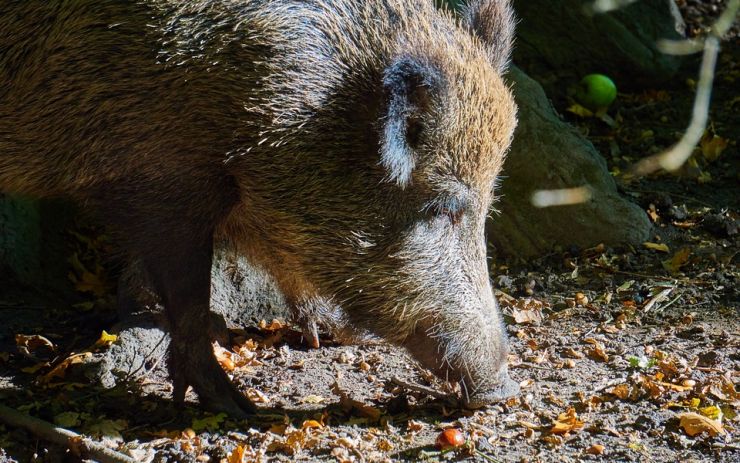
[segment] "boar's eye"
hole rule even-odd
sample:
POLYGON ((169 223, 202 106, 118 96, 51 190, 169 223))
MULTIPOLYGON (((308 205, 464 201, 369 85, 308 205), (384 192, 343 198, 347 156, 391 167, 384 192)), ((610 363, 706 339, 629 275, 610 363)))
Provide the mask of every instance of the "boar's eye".
POLYGON ((450 220, 453 225, 457 225, 461 220, 464 212, 463 208, 454 209, 446 208, 442 208, 440 211, 441 214, 447 216, 450 220))
POLYGON ((464 199, 453 197, 447 197, 443 199, 433 201, 427 209, 435 217, 446 217, 453 225, 457 225, 461 221, 466 210, 466 202, 464 199))

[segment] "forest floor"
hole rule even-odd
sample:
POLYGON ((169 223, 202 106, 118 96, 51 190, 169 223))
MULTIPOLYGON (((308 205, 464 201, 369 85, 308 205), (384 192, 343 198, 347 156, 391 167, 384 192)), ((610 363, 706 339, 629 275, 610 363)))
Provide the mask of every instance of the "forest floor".
MULTIPOLYGON (((555 102, 558 110, 585 132, 604 155, 623 192, 640 204, 655 224, 656 235, 642 247, 633 249, 567 249, 532 262, 492 261, 491 272, 511 340, 510 373, 523 389, 519 396, 480 411, 464 411, 458 405, 456 391, 415 366, 403 351, 384 344, 342 345, 326 337, 321 349, 307 349, 293 328, 278 322, 232 333, 231 345, 218 356, 239 387, 259 405, 260 411, 245 422, 201 411, 195 403, 176 411, 168 400, 171 386, 165 377, 151 377, 109 390, 91 385, 77 369, 82 345, 96 352, 115 340, 99 334, 111 325, 111 315, 95 318, 78 308, 49 312, 41 318, 35 310, 0 329, 18 334, 16 350, 0 351, 0 403, 88 436, 140 461, 169 462, 334 461, 499 461, 503 462, 620 461, 740 462, 740 398, 736 385, 740 377, 740 291, 738 287, 738 222, 740 214, 738 137, 740 133, 740 43, 726 45, 720 60, 710 128, 690 164, 677 175, 659 175, 628 181, 622 175, 636 160, 672 145, 684 129, 691 110, 693 69, 689 68, 669 87, 622 94, 610 112, 615 126, 596 119, 580 119, 555 102), (434 445, 449 428, 465 442, 442 452, 434 445)), ((0 461, 39 462, 79 461, 69 450, 49 443, 24 430, 0 425, 0 461)))

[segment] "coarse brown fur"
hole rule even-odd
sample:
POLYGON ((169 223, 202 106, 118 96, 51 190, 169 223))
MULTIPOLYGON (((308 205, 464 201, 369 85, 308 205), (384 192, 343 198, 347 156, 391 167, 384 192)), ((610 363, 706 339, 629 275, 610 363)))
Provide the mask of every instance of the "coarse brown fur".
POLYGON ((516 108, 501 75, 507 63, 512 39, 512 15, 507 0, 477 0, 470 3, 463 21, 434 9, 432 0, 235 0, 227 1, 125 0, 66 1, 9 0, 0 4, 0 190, 41 196, 70 195, 91 209, 111 228, 132 259, 142 261, 169 314, 172 335, 171 360, 176 399, 192 384, 205 404, 237 414, 251 407, 227 381, 201 332, 208 313, 208 288, 214 235, 231 242, 239 252, 271 273, 294 307, 321 296, 340 305, 354 324, 408 348, 416 358, 442 376, 461 381, 472 406, 513 392, 505 370, 506 340, 488 278, 483 231, 495 184, 515 125, 516 108))

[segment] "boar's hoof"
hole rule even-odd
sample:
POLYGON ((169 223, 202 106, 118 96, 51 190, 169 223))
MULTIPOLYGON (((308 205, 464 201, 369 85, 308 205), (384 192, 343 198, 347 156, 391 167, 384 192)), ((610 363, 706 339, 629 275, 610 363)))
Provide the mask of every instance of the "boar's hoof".
POLYGON ((183 403, 187 389, 190 385, 194 389, 202 406, 214 412, 224 412, 237 419, 245 419, 256 410, 255 405, 235 387, 219 364, 214 355, 209 342, 204 346, 197 342, 193 343, 189 347, 180 342, 173 341, 168 361, 170 374, 173 382, 173 398, 176 403, 183 403))
POLYGON ((498 384, 491 388, 479 390, 464 398, 464 406, 469 409, 477 409, 506 399, 515 396, 520 392, 520 388, 519 384, 512 380, 507 373, 498 384))

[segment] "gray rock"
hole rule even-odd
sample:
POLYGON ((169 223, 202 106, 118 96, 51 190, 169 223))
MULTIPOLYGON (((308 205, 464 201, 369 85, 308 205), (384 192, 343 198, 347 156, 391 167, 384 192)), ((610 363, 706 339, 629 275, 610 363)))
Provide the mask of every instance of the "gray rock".
POLYGON ((520 110, 519 123, 511 150, 504 167, 504 179, 500 190, 501 200, 496 207, 499 211, 488 224, 489 239, 500 252, 509 255, 527 257, 546 254, 558 246, 563 247, 572 246, 587 247, 602 243, 607 245, 636 244, 648 239, 651 226, 647 215, 637 206, 618 194, 615 183, 608 171, 604 160, 589 141, 570 125, 560 120, 540 85, 514 66, 509 74, 520 110), (593 193, 592 199, 584 204, 540 209, 531 205, 531 196, 536 190, 578 187, 588 185, 593 193))

